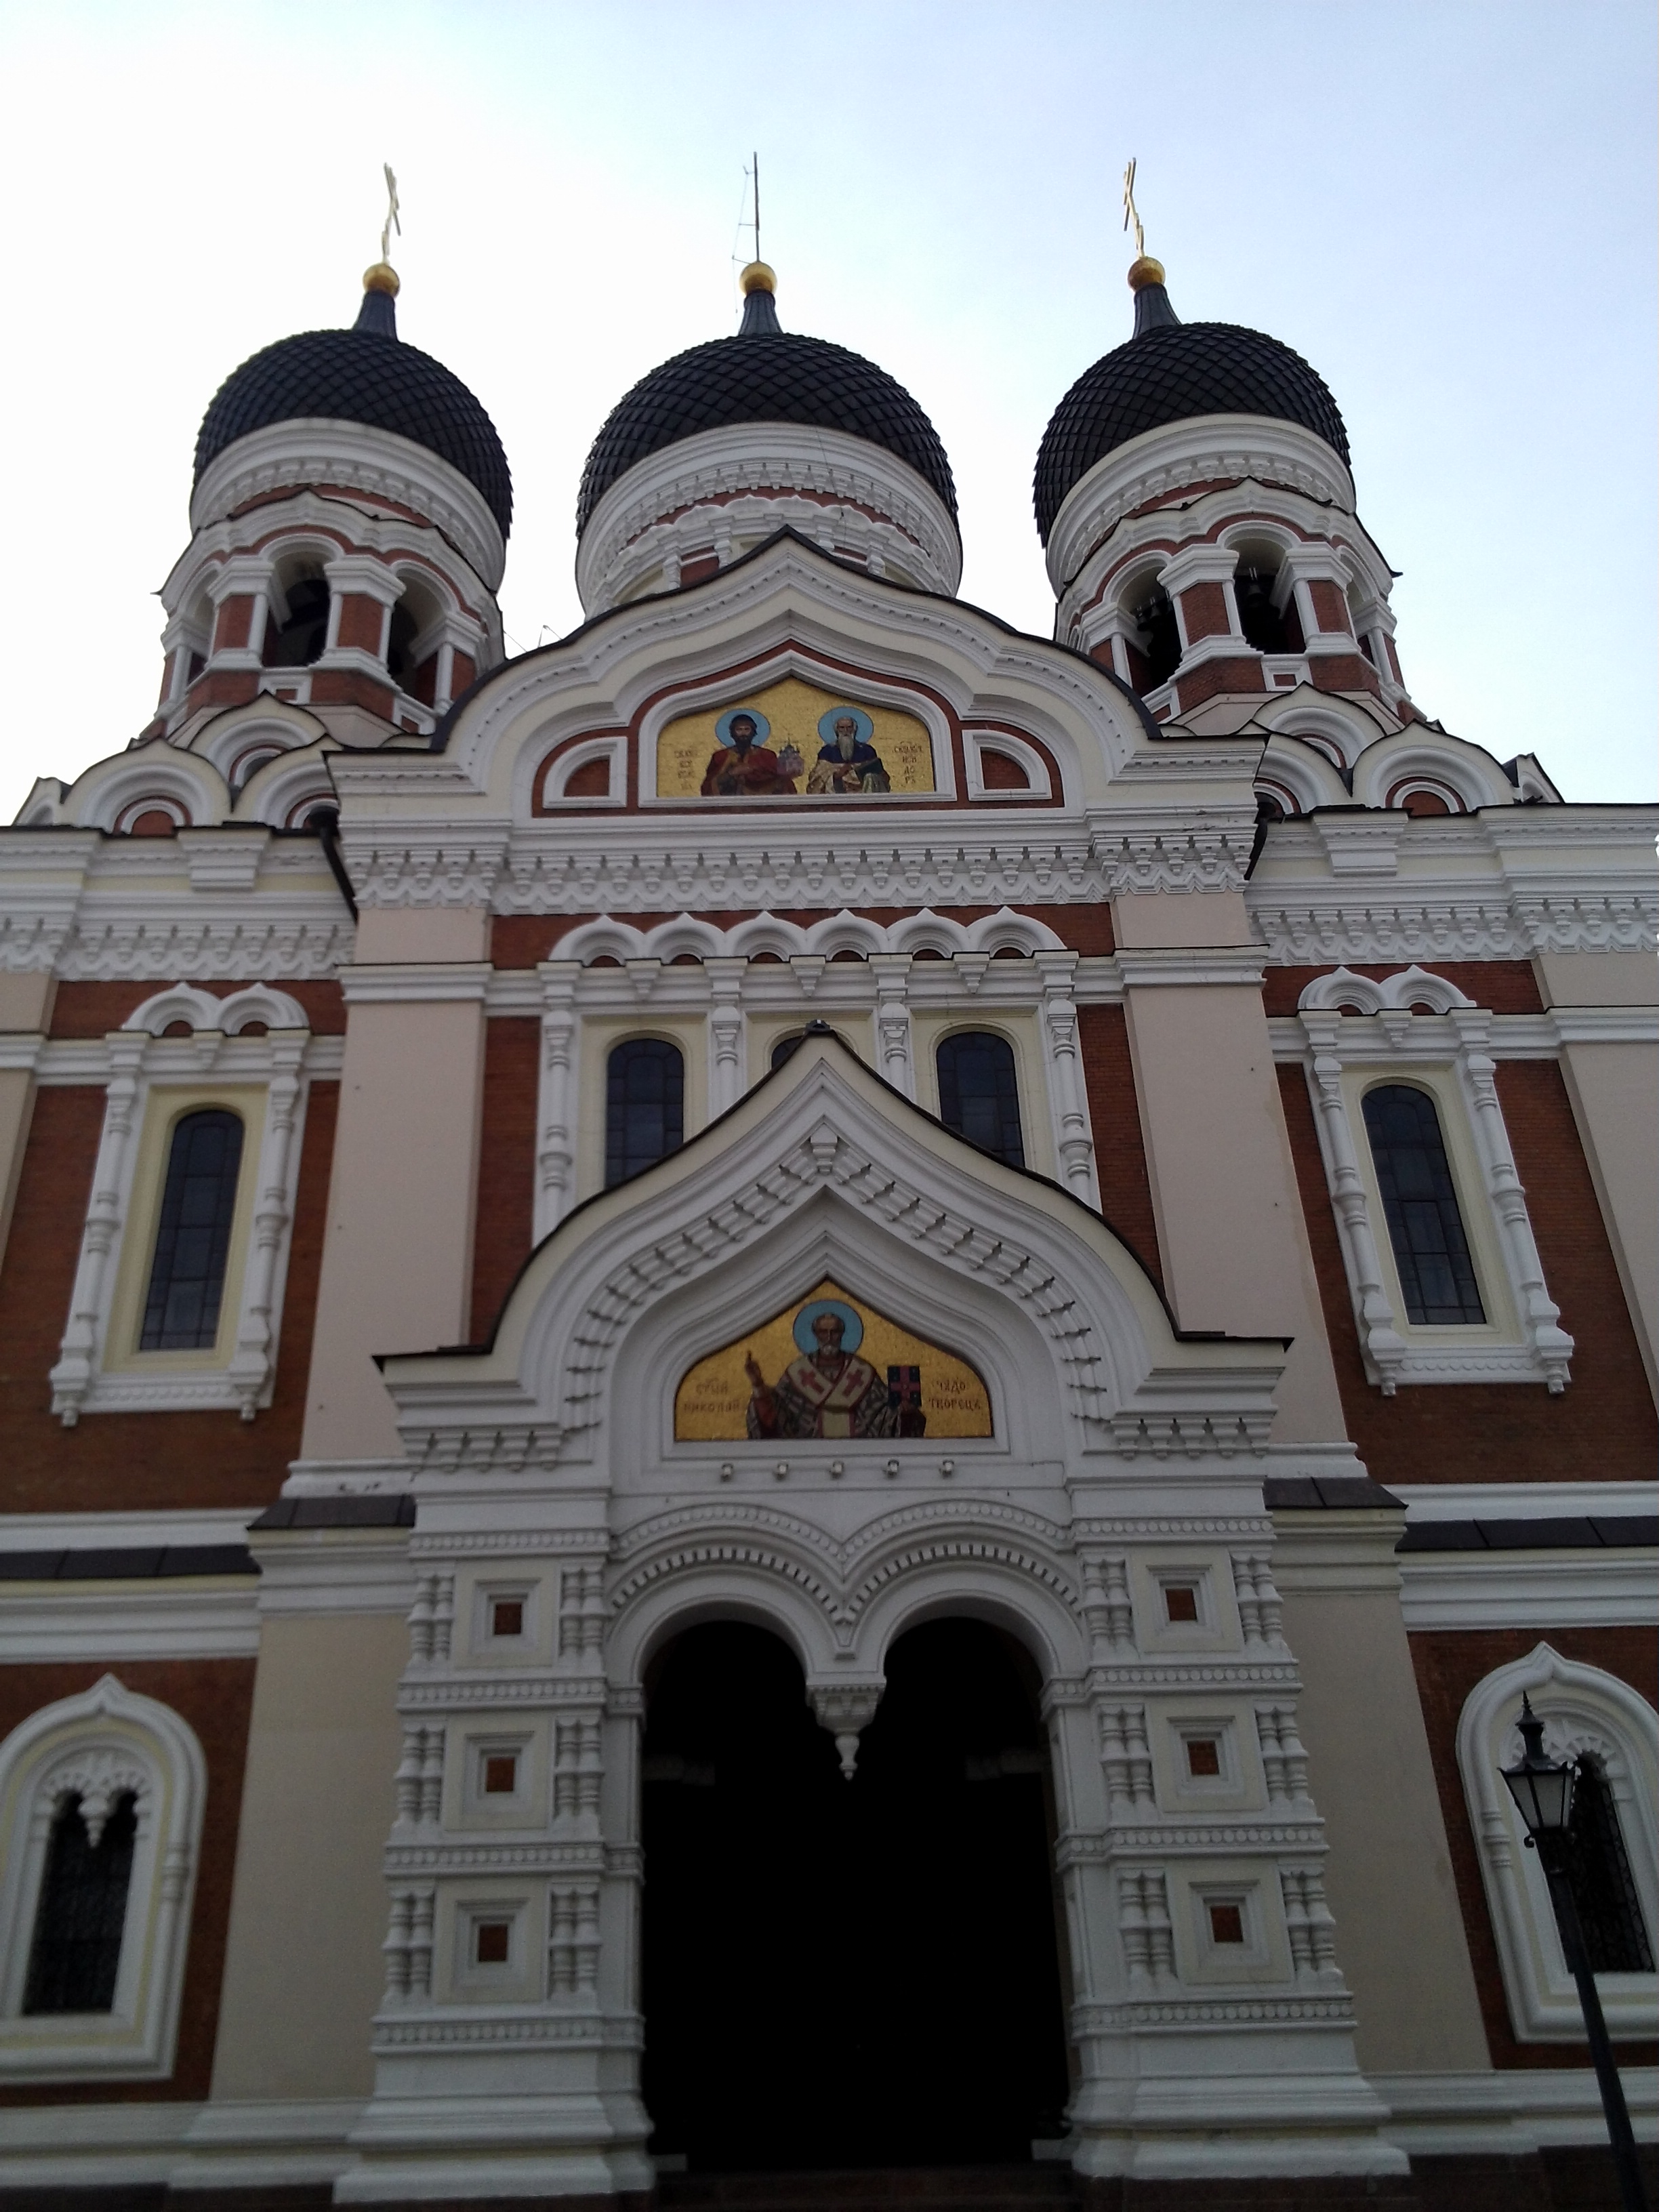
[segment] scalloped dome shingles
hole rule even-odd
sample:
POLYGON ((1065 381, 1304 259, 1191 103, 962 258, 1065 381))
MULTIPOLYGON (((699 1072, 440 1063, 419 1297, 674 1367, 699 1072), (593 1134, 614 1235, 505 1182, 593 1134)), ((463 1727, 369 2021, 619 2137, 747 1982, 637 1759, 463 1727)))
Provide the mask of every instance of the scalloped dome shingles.
POLYGON ((948 459, 929 418, 903 387, 874 363, 835 343, 792 332, 746 333, 695 346, 658 367, 623 395, 598 434, 584 469, 576 510, 579 536, 604 494, 635 464, 665 447, 708 430, 735 423, 778 422, 836 430, 885 448, 920 474, 955 516, 957 498, 948 459))
POLYGON ((1040 533, 1045 544, 1066 495, 1104 455, 1146 431, 1185 418, 1212 414, 1261 415, 1296 423, 1324 440, 1346 464, 1350 457, 1346 432, 1333 395, 1316 370, 1292 349, 1263 333, 1222 323, 1166 324, 1146 331, 1102 358, 1080 377, 1055 409, 1040 447, 1034 483, 1034 500, 1040 533))
POLYGON ((513 498, 510 471, 499 435, 483 405, 454 374, 431 356, 392 336, 371 331, 339 329, 300 333, 268 346, 240 366, 217 391, 204 417, 196 447, 194 480, 236 440, 274 423, 307 417, 333 418, 387 431, 421 445, 453 466, 479 490, 506 538, 512 524, 513 498))

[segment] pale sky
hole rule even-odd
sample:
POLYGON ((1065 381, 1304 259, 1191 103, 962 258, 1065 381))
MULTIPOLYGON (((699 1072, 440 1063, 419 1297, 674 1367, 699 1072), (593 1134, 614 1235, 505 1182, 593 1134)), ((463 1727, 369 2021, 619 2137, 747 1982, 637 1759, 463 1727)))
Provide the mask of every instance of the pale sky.
POLYGON ((1292 344, 1330 384, 1349 427, 1361 517, 1395 568, 1401 664, 1419 706, 1502 757, 1534 750, 1570 799, 1638 799, 1655 788, 1655 19, 1648 0, 1130 0, 764 4, 605 0, 579 7, 489 0, 100 6, 0 4, 9 342, 2 358, 11 523, 3 534, 10 707, 0 728, 0 819, 9 819, 38 774, 70 777, 144 726, 160 680, 158 587, 185 544, 193 438, 213 391, 253 350, 289 332, 352 320, 382 219, 381 161, 398 171, 403 197, 401 333, 461 374, 492 413, 512 463, 517 509, 501 603, 510 639, 526 648, 575 625, 574 502, 585 451, 615 399, 659 360, 735 327, 744 162, 760 149, 764 236, 784 324, 867 353, 911 389, 941 432, 960 490, 965 597, 1046 637, 1053 605, 1030 507, 1032 462, 1048 416, 1077 374, 1130 332, 1118 179, 1133 153, 1147 238, 1183 318, 1248 323, 1292 344))

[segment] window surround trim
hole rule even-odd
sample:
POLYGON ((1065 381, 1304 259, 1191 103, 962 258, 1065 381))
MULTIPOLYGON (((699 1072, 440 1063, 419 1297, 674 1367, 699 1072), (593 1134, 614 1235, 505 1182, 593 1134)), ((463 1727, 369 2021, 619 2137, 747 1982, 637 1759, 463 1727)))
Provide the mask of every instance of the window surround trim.
MULTIPOLYGON (((1546 1881, 1534 1851, 1525 1849, 1520 1819, 1499 1771, 1522 1749, 1516 1724, 1523 1692, 1545 1725, 1545 1749, 1556 1759, 1592 1750, 1601 1764, 1619 1816, 1650 1941, 1659 1940, 1659 1715, 1635 1687, 1602 1669, 1567 1660, 1542 1641, 1527 1656, 1496 1669, 1476 1686, 1466 1701, 1456 1731, 1456 1752, 1514 2033, 1521 2042, 1583 2042, 1584 2028, 1576 1987, 1567 1970, 1546 1881)), ((1611 2035, 1619 2039, 1649 2038, 1659 2031, 1659 1973, 1599 1973, 1595 1978, 1611 2035)))
MULTIPOLYGON (((307 1091, 305 1062, 312 1036, 304 1010, 286 993, 257 985, 222 998, 181 983, 144 1001, 106 1041, 108 1065, 105 1115, 66 1327, 51 1376, 53 1412, 68 1428, 87 1413, 234 1408, 246 1422, 270 1403, 307 1091), (135 1212, 132 1187, 155 1097, 176 1091, 179 1110, 211 1103, 216 1071, 226 1085, 266 1092, 257 1157, 244 1152, 232 1247, 246 1239, 240 1282, 228 1267, 223 1310, 235 1315, 228 1357, 208 1364, 198 1354, 124 1352, 118 1365, 106 1352, 123 1270, 124 1237, 135 1212), (178 1041, 162 1033, 179 1021, 191 1024, 188 1067, 179 1066, 178 1041), (266 1025, 262 1038, 239 1034, 253 1021, 266 1025)), ((155 1212, 146 1194, 137 1212, 147 1221, 155 1212)))
POLYGON ((197 1735, 179 1714, 105 1674, 89 1691, 40 1709, 20 1723, 0 1747, 0 1924, 12 1939, 0 1996, 0 2081, 165 2079, 173 2069, 206 1790, 206 1765, 197 1735), (87 1777, 136 1790, 138 1822, 113 2009, 107 2014, 23 2014, 21 2008, 52 1820, 59 1794, 87 1777))
POLYGON ((1392 1396, 1401 1383, 1542 1382, 1559 1395, 1569 1380, 1573 1339, 1559 1328, 1559 1310, 1550 1298, 1496 1087, 1490 1011, 1479 1008, 1449 981, 1414 966, 1379 983, 1341 968, 1310 983, 1298 1002, 1302 1054, 1368 1380, 1392 1396), (1359 1101, 1364 1091, 1390 1079, 1416 1085, 1433 1095, 1489 1319, 1487 1326, 1419 1327, 1406 1320, 1359 1101), (1493 1291, 1502 1291, 1514 1325, 1505 1329, 1493 1314, 1493 1291), (1472 1153, 1478 1184, 1458 1156, 1472 1153))

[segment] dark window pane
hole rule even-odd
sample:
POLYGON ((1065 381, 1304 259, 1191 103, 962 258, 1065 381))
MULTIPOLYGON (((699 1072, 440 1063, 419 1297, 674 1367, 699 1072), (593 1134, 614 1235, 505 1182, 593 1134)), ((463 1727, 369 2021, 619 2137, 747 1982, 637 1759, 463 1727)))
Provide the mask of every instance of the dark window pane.
POLYGON ((1612 1791, 1596 1760, 1586 1755, 1579 1762, 1570 1828, 1575 1854, 1570 1880, 1583 1924, 1588 1962, 1593 1972, 1652 1972, 1656 1961, 1636 1889, 1612 1791))
POLYGON ((1364 1097, 1364 1114, 1408 1320, 1419 1325, 1478 1324, 1486 1321, 1433 1099, 1414 1086, 1395 1085, 1373 1089, 1364 1097))
POLYGON ((990 1033, 959 1033, 946 1038, 938 1048, 940 1116, 945 1126, 1007 1164, 1024 1168, 1024 1159, 1013 1049, 1005 1039, 990 1033))
POLYGON ((805 1032, 795 1032, 782 1036, 775 1042, 770 1054, 770 1068, 775 1071, 784 1066, 793 1056, 805 1040, 805 1032))
POLYGON ((70 1793, 60 1803, 50 1832, 23 2007, 25 2014, 108 2013, 114 1998, 136 1835, 135 1801, 130 1794, 120 1798, 108 1816, 95 1846, 88 1832, 79 1794, 70 1793))
POLYGON ((614 1048, 607 1065, 606 1187, 623 1182, 680 1147, 683 1141, 684 1062, 679 1048, 660 1039, 633 1039, 614 1048))
POLYGON ((210 1348, 216 1340, 243 1141, 243 1126, 239 1117, 221 1109, 185 1115, 173 1132, 140 1341, 142 1351, 210 1348))

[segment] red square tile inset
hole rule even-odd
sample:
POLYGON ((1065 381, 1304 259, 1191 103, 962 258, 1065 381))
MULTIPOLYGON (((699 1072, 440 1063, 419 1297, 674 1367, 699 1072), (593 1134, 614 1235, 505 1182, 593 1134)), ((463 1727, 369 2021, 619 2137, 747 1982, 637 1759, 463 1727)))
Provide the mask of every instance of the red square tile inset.
POLYGON ((1196 1587, 1188 1585, 1164 1585, 1166 1618, 1171 1623, 1197 1623, 1199 1617, 1196 1587))
POLYGON ((524 1633, 524 1601, 519 1599, 499 1599, 493 1601, 491 1608, 491 1634, 498 1638, 517 1638, 524 1633))
POLYGON ((1242 1917, 1242 1908, 1238 1904, 1215 1902, 1208 1907, 1212 1942, 1218 1945, 1243 1945, 1245 1940, 1242 1917))
POLYGON ((487 1756, 483 1764, 483 1789, 485 1794, 512 1794, 516 1790, 518 1762, 516 1754, 508 1753, 487 1756))
POLYGON ((1187 1741, 1188 1773, 1194 1778, 1216 1778, 1221 1774, 1218 1740, 1211 1738, 1193 1738, 1187 1741))
POLYGON ((477 1964, 507 1964, 509 1959, 511 1923, 507 1921, 486 1921, 475 1923, 474 1943, 474 1959, 477 1964))

